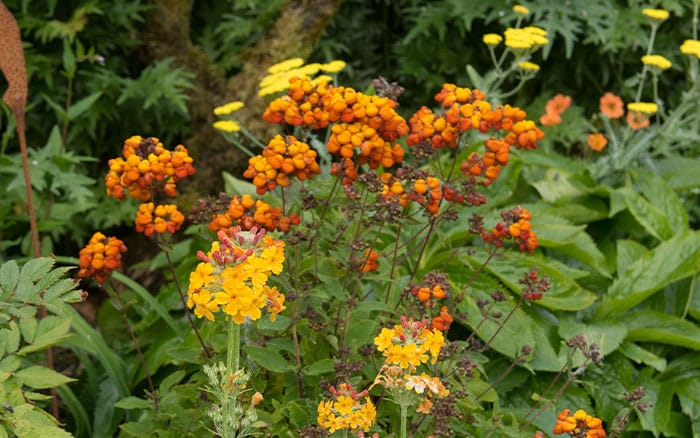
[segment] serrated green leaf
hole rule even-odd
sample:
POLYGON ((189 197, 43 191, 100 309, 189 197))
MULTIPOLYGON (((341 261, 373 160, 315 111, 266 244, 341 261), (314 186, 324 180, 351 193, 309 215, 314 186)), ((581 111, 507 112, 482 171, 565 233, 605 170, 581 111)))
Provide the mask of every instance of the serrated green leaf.
POLYGON ((625 200, 625 204, 632 215, 638 223, 643 226, 646 231, 659 240, 666 240, 670 238, 674 235, 674 231, 671 227, 668 217, 661 211, 639 194, 630 188, 619 189, 622 193, 625 200))
POLYGON ((15 373, 15 377, 24 385, 36 389, 45 389, 55 387, 75 380, 48 368, 41 366, 30 366, 15 373))
POLYGON ((10 321, 7 328, 0 330, 0 334, 5 340, 5 351, 10 353, 14 353, 19 349, 21 333, 20 329, 16 321, 10 321))
POLYGON ((68 317, 49 316, 40 320, 38 325, 36 337, 32 343, 19 350, 18 354, 23 355, 33 352, 43 350, 51 346, 59 343, 71 337, 70 330, 72 318, 68 317))
POLYGON ((1 265, 0 268, 0 288, 2 288, 3 295, 7 294, 11 292, 16 288, 20 273, 19 268, 15 260, 11 260, 1 265))
POLYGON ((629 342, 623 342, 619 349, 621 353, 638 364, 644 364, 652 367, 658 371, 664 371, 667 364, 666 359, 660 357, 636 344, 629 342))
POLYGON ((19 324, 23 338, 26 343, 32 343, 36 335, 38 324, 37 318, 32 317, 25 318, 20 318, 19 324))
POLYGON ((312 364, 305 368, 304 374, 312 376, 328 373, 334 371, 335 360, 328 358, 325 359, 322 359, 312 364))
POLYGON ((667 219, 672 230, 676 233, 684 232, 689 230, 688 217, 686 210, 677 194, 665 180, 656 174, 639 170, 637 170, 632 174, 636 177, 635 184, 653 206, 660 210, 667 219))
POLYGON ((247 356, 262 367, 270 371, 278 373, 283 373, 294 369, 294 366, 275 350, 269 348, 250 345, 244 345, 243 349, 247 356))
POLYGON ((598 310, 598 316, 602 317, 614 313, 619 313, 631 308, 665 286, 677 281, 695 274, 700 266, 700 232, 686 232, 660 244, 631 265, 623 273, 618 273, 618 277, 609 288, 603 298, 598 310))
POLYGON ((539 214, 533 211, 533 216, 531 223, 532 227, 537 233, 538 240, 542 246, 549 247, 557 247, 574 243, 578 234, 585 230, 585 225, 574 225, 569 221, 560 217, 547 214, 539 214))
POLYGON ((28 281, 35 282, 47 274, 54 264, 54 260, 47 257, 38 258, 32 259, 22 266, 20 273, 20 281, 28 281))
POLYGON ((118 401, 114 406, 118 408, 129 410, 134 409, 154 409, 154 405, 153 401, 148 400, 133 396, 129 396, 118 401))
MULTIPOLYGON (((563 339, 569 339, 577 335, 583 335, 589 345, 594 343, 598 346, 600 353, 605 357, 616 350, 625 338, 627 334, 627 330, 623 324, 611 322, 599 322, 586 324, 572 319, 565 319, 560 322, 559 333, 563 339)), ((586 359, 578 352, 574 358, 574 366, 578 366, 586 359)), ((561 354, 567 354, 562 350, 561 354)))
POLYGON ((617 269, 618 273, 624 273, 630 265, 645 255, 649 251, 646 247, 635 241, 621 239, 617 241, 617 269))
POLYGON ((637 311, 625 315, 624 322, 628 330, 627 341, 652 342, 680 346, 696 350, 700 350, 700 327, 693 323, 675 316, 653 311, 637 311))

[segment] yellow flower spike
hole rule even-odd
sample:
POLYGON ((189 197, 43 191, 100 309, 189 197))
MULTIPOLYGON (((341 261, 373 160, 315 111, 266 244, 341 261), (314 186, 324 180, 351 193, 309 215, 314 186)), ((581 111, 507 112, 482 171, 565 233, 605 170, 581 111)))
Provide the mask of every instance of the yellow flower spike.
POLYGON ((666 70, 672 66, 671 62, 666 58, 660 55, 646 55, 641 57, 641 60, 643 64, 651 66, 656 67, 661 70, 666 70))
POLYGON ((530 12, 528 8, 522 5, 514 5, 512 9, 514 13, 518 14, 519 15, 526 16, 530 14, 530 12))
POLYGON ((642 102, 635 102, 627 104, 628 111, 637 112, 645 114, 655 114, 658 110, 658 106, 656 103, 642 102))
POLYGON ((321 64, 320 69, 322 71, 329 73, 336 73, 344 69, 346 65, 345 61, 339 60, 334 60, 330 62, 325 64, 321 64))
POLYGON ((227 132, 235 132, 240 131, 240 127, 236 122, 228 120, 221 120, 213 123, 213 128, 221 130, 227 132))
POLYGON ((649 18, 654 22, 660 23, 668 19, 670 14, 667 10, 661 9, 656 9, 646 8, 642 10, 642 14, 649 18))
POLYGON ((288 71, 301 66, 304 64, 304 60, 301 58, 292 58, 280 62, 275 64, 268 68, 268 72, 272 74, 288 71))
POLYGON ((534 63, 527 61, 523 62, 518 63, 518 67, 523 70, 528 71, 535 72, 540 70, 540 66, 534 63))
POLYGON ((233 113, 239 110, 244 107, 244 103, 240 101, 234 101, 218 107, 214 108, 214 115, 225 115, 233 113))
POLYGON ((493 46, 497 46, 503 39, 504 38, 500 35, 495 33, 491 33, 483 35, 482 40, 486 45, 493 46))

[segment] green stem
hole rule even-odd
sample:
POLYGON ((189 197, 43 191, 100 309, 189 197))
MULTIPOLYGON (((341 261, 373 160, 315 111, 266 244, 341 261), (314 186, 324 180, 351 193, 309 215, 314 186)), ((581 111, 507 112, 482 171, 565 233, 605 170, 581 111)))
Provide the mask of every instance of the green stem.
POLYGON ((227 370, 232 374, 236 372, 239 368, 240 358, 240 325, 235 323, 232 318, 229 319, 228 334, 227 363, 227 370))
POLYGON ((400 438, 406 438, 407 436, 407 410, 408 406, 405 402, 400 404, 400 438))

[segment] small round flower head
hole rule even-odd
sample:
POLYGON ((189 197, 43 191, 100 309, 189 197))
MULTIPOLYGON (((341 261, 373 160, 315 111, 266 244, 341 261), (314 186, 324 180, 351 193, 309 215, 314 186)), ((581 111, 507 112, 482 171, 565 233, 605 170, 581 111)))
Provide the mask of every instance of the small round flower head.
POLYGON ((503 38, 501 35, 494 33, 491 33, 483 35, 482 40, 486 45, 491 46, 496 46, 502 42, 503 38))
POLYGON ((660 55, 646 55, 641 58, 642 63, 646 65, 658 68, 660 70, 664 70, 669 69, 672 65, 670 61, 666 58, 660 55))
POLYGON ((244 107, 244 103, 239 101, 233 101, 235 102, 230 102, 224 105, 214 108, 214 115, 226 115, 231 114, 239 110, 244 107))
POLYGON ((587 142, 588 146, 594 151, 599 152, 603 150, 607 145, 608 141, 604 134, 600 133, 591 133, 588 137, 587 142))
POLYGON ((236 132, 240 131, 240 126, 235 121, 229 120, 218 120, 212 124, 213 128, 226 132, 236 132))
POLYGON ((530 14, 530 12, 528 8, 522 5, 514 5, 512 9, 514 13, 518 14, 516 15, 526 16, 530 14))
POLYGON ((522 62, 518 63, 518 67, 522 70, 532 72, 536 72, 540 70, 540 66, 537 64, 527 61, 522 62))
POLYGON ((556 435, 567 434, 572 437, 601 438, 606 438, 606 433, 602 426, 602 422, 599 418, 588 415, 584 410, 577 410, 573 415, 569 409, 563 409, 557 416, 557 420, 553 432, 556 435))
POLYGON ((127 251, 127 248, 121 240, 115 237, 107 237, 100 232, 94 233, 89 242, 80 252, 78 278, 93 278, 100 284, 104 284, 111 272, 117 269, 121 266, 121 254, 127 251))
POLYGON ((690 55, 694 55, 700 59, 700 40, 688 39, 681 45, 680 50, 683 54, 690 55))
POLYGON ((329 73, 335 73, 339 72, 345 68, 346 64, 344 61, 340 60, 335 60, 328 63, 320 65, 320 70, 329 73))
POLYGON ((304 60, 301 58, 292 58, 280 62, 275 64, 268 68, 268 73, 274 74, 288 71, 301 66, 304 64, 304 60))
POLYGON ((622 99, 614 94, 610 92, 606 92, 600 99, 600 112, 605 116, 611 119, 618 119, 624 115, 624 105, 622 99))
POLYGON ((651 19, 652 22, 656 23, 660 23, 664 21, 669 18, 669 11, 662 9, 658 9, 646 8, 642 10, 642 14, 651 19))

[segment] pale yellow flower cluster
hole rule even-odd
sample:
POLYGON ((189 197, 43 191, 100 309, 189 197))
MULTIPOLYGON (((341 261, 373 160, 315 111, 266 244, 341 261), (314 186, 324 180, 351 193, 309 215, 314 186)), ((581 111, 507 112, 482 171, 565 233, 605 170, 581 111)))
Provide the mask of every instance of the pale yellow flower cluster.
POLYGON ((509 28, 504 32, 505 38, 505 45, 510 48, 518 50, 535 49, 548 44, 547 33, 544 29, 534 26, 528 26, 523 28, 509 28))
MULTIPOLYGON (((335 60, 325 64, 315 63, 304 65, 304 60, 301 58, 292 58, 273 65, 268 70, 269 74, 262 79, 259 85, 260 88, 259 95, 264 96, 281 92, 289 88, 289 80, 295 77, 307 77, 312 78, 320 72, 332 73, 336 73, 345 68, 346 62, 339 60, 335 60)), ((322 75, 313 79, 314 84, 322 82, 326 83, 331 81, 332 77, 328 75, 322 75)))
POLYGON ((655 114, 658 110, 658 106, 656 103, 644 102, 635 102, 627 104, 628 111, 637 112, 645 114, 655 114))
POLYGON ((671 62, 666 58, 660 55, 646 55, 641 58, 642 63, 649 66, 657 67, 658 69, 665 70, 672 66, 671 62))
POLYGON ((526 61, 518 63, 518 67, 523 70, 528 71, 534 72, 539 71, 540 67, 539 65, 528 61, 526 61))
POLYGON ((656 9, 646 8, 642 10, 642 14, 656 22, 660 22, 664 21, 669 18, 669 11, 662 9, 656 9))
POLYGON ((688 39, 681 45, 680 50, 683 54, 690 55, 694 55, 700 58, 700 40, 688 39))

